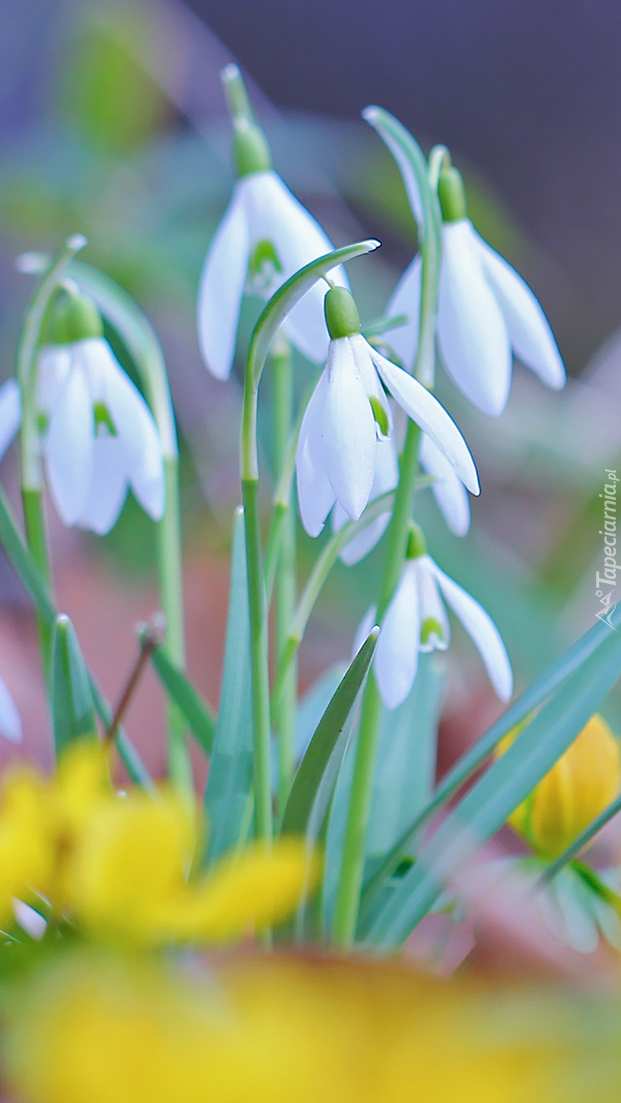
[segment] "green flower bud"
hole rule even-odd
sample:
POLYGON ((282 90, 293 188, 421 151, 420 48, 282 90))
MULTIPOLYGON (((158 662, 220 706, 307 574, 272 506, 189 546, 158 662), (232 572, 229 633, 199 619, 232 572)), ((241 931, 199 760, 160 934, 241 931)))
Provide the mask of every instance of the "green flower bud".
POLYGON ((235 125, 233 148, 236 173, 240 178, 251 174, 272 170, 272 162, 270 150, 266 139, 262 131, 256 124, 244 121, 235 125))
POLYGON ((338 286, 330 289, 325 296, 324 307, 327 326, 332 339, 347 337, 360 333, 360 321, 358 311, 354 300, 351 294, 346 288, 338 286))
POLYGON ((425 538, 422 529, 415 522, 410 521, 406 554, 406 559, 415 559, 427 554, 427 548, 425 538))
POLYGON ((79 294, 64 295, 55 309, 50 323, 48 341, 53 344, 70 344, 90 338, 99 338, 103 336, 103 325, 100 313, 91 299, 79 294))
POLYGON ((458 170, 451 166, 443 169, 440 173, 438 184, 438 194, 444 222, 452 222, 465 218, 467 214, 466 200, 462 177, 458 170))

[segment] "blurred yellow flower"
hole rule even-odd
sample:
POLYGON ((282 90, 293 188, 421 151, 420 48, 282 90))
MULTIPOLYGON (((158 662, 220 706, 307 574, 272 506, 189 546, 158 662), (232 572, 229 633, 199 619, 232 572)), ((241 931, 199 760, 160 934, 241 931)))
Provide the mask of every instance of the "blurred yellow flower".
MULTIPOLYGON (((560 855, 593 820, 611 803, 621 788, 621 756, 619 743, 602 717, 597 714, 592 717, 573 743, 532 791, 526 800, 515 809, 508 821, 517 833, 523 838, 542 856, 552 859, 560 855)), ((504 753, 519 734, 520 728, 509 732, 499 743, 496 753, 497 758, 504 753)))
POLYGON ((570 1096, 563 1081, 574 1053, 563 1047, 568 1016, 561 998, 544 996, 540 1005, 531 995, 496 992, 457 980, 449 984, 417 976, 401 965, 323 958, 239 957, 205 971, 198 968, 182 977, 150 958, 126 958, 84 951, 63 956, 19 990, 9 1017, 4 1059, 14 1095, 31 1103, 288 1103, 519 1103, 542 1103, 560 1099, 599 1101, 601 1097, 595 1075, 590 1076, 587 1093, 570 1096))
POLYGON ((217 942, 233 940, 255 930, 268 927, 289 916, 305 888, 312 891, 318 879, 321 866, 317 854, 309 854, 303 839, 283 838, 270 845, 252 843, 236 855, 223 858, 208 875, 191 875, 200 836, 198 816, 190 806, 169 789, 153 795, 136 789, 126 796, 104 804, 92 815, 68 866, 67 877, 71 908, 90 934, 148 944, 179 940, 217 942))
POLYGON ((117 793, 110 782, 109 748, 93 739, 72 744, 61 758, 56 775, 47 779, 25 764, 4 772, 0 797, 0 923, 11 923, 13 898, 36 903, 36 893, 50 901, 57 920, 67 915, 93 937, 136 945, 152 945, 177 941, 217 943, 234 940, 287 919, 304 893, 314 889, 321 869, 318 854, 309 852, 303 839, 283 838, 270 845, 251 844, 237 854, 225 857, 208 875, 194 872, 202 839, 199 809, 166 788, 149 793, 137 788, 117 793))

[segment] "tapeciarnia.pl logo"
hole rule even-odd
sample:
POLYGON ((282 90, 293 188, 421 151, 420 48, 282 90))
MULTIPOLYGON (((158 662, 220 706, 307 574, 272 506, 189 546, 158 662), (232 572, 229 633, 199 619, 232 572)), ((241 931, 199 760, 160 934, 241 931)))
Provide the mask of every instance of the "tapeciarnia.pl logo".
POLYGON ((604 538, 604 560, 603 575, 596 571, 596 596, 599 600, 600 607, 596 612, 596 617, 610 626, 613 630, 617 630, 610 619, 618 603, 614 599, 616 588, 616 572, 620 569, 616 562, 617 530, 617 485, 619 480, 615 469, 604 469, 607 479, 603 488, 603 492, 599 496, 603 501, 603 529, 598 531, 604 538))

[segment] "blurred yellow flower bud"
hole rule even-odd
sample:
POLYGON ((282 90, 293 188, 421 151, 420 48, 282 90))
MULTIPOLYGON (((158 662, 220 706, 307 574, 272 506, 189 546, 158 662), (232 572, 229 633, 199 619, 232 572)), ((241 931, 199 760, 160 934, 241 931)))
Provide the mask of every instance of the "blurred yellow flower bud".
MULTIPOLYGON (((621 788, 621 757, 619 743, 602 717, 598 713, 592 717, 573 743, 537 785, 525 801, 515 809, 508 821, 515 831, 531 845, 533 849, 546 858, 553 859, 560 855, 576 838, 613 800, 621 788)), ((519 735, 522 725, 508 733, 499 743, 495 757, 502 755, 519 735)))

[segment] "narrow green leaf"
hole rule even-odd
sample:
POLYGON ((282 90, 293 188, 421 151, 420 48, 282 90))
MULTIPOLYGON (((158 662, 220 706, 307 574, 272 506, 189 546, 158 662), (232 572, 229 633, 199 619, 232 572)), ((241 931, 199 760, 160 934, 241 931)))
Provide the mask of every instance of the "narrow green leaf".
POLYGON ((401 880, 393 895, 375 921, 367 937, 372 944, 391 948, 401 944, 438 898, 445 883, 474 852, 500 828, 517 805, 522 802, 574 740, 618 679, 621 668, 621 634, 605 628, 607 637, 525 728, 504 755, 494 763, 464 797, 419 855, 414 866, 401 880))
POLYGON ((445 673, 444 656, 438 652, 420 655, 416 679, 408 697, 397 709, 391 711, 383 709, 378 748, 371 813, 367 837, 367 854, 370 860, 384 857, 400 837, 415 815, 428 803, 433 789, 436 765, 437 735, 445 673))
MULTIPOLYGON (((492 752, 500 739, 534 710, 584 663, 602 644, 610 635, 610 627, 599 621, 543 673, 521 696, 474 746, 464 754, 448 772, 436 790, 433 797, 405 830, 390 852, 368 880, 363 893, 363 908, 393 873, 405 853, 411 840, 425 821, 446 802, 483 763, 492 752)), ((612 626, 616 629, 621 628, 621 602, 611 617, 612 626)))
MULTIPOLYGON (((319 794, 322 780, 328 767, 339 738, 355 702, 370 665, 380 629, 374 629, 355 657, 334 694, 312 738, 296 773, 282 821, 281 834, 305 835, 319 794)), ((332 790, 331 786, 329 792, 322 794, 322 810, 318 817, 321 821, 327 810, 332 790)))
POLYGON ((248 370, 252 379, 257 383, 263 369, 272 340, 278 328, 287 315, 313 284, 339 265, 379 248, 380 242, 373 240, 367 240, 338 249, 315 260, 297 272, 279 288, 269 301, 257 322, 254 329, 248 356, 248 370))
POLYGON ((297 715, 296 738, 296 756, 297 762, 301 760, 320 721, 327 707, 343 678, 348 668, 345 662, 339 661, 330 666, 305 693, 300 700, 297 715))
POLYGON ((200 746, 208 757, 212 752, 216 720, 210 707, 202 698, 187 676, 170 660, 161 647, 158 646, 151 651, 151 661, 155 671, 172 701, 176 704, 200 746))
POLYGON ((219 711, 213 742, 213 750, 205 795, 205 808, 209 821, 209 838, 206 859, 211 864, 223 853, 236 847, 239 843, 245 820, 252 787, 253 761, 249 617, 246 578, 246 558, 243 508, 239 507, 236 512, 234 526, 229 607, 219 711))
POLYGON ((89 736, 97 737, 94 705, 87 670, 74 628, 68 616, 61 614, 55 620, 52 644, 52 709, 55 746, 57 757, 71 741, 89 736))

